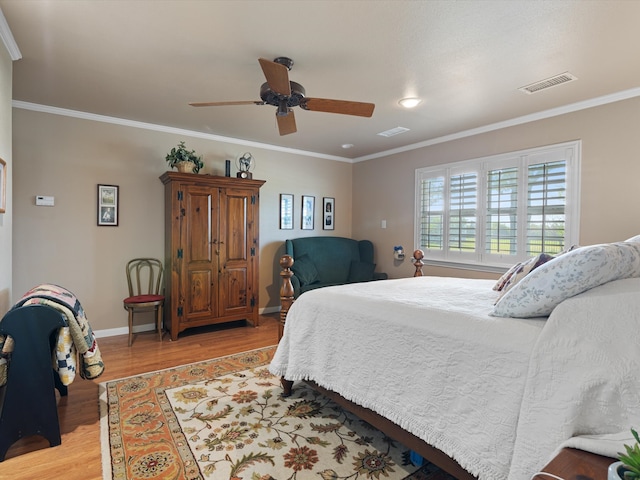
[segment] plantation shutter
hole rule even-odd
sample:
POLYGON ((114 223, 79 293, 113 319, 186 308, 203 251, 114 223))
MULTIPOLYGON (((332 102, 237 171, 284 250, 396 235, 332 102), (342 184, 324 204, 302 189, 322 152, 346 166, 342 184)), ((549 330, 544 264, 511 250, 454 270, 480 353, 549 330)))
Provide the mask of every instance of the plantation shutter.
POLYGON ((566 200, 566 160, 541 164, 529 165, 528 170, 527 213, 526 234, 526 250, 529 255, 535 255, 542 252, 549 253, 557 253, 564 249, 565 226, 566 222, 565 210, 566 200))
POLYGON ((448 245, 449 250, 455 252, 474 252, 476 248, 477 205, 478 183, 478 174, 474 172, 450 176, 449 207, 449 212, 448 245))
POLYGON ((424 249, 439 250, 443 250, 444 244, 444 199, 445 177, 438 176, 424 179, 420 183, 421 192, 420 217, 420 248, 424 249))
POLYGON ((424 168, 416 170, 416 185, 415 247, 425 251, 425 260, 434 265, 453 267, 480 266, 488 271, 501 271, 500 267, 526 260, 540 253, 557 254, 570 245, 577 243, 579 228, 579 176, 580 141, 561 144, 424 168))
POLYGON ((485 242, 486 253, 514 255, 517 253, 517 241, 518 233, 517 224, 518 202, 518 167, 512 167, 488 171, 487 179, 487 204, 485 242))

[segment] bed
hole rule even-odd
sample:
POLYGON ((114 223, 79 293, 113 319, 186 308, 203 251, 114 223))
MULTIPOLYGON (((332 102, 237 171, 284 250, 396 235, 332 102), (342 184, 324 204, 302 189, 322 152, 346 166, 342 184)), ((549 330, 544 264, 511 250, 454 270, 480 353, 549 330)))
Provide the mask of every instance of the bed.
POLYGON ((282 377, 285 390, 295 381, 310 381, 372 423, 393 436, 458 478, 528 480, 566 446, 614 457, 622 448, 622 441, 631 440, 629 429, 640 421, 640 243, 622 242, 576 249, 527 271, 513 288, 496 303, 500 293, 493 290, 496 281, 422 276, 420 254, 415 252, 417 277, 331 287, 306 292, 293 303, 289 297, 290 259, 282 258, 283 334, 269 370, 282 377))

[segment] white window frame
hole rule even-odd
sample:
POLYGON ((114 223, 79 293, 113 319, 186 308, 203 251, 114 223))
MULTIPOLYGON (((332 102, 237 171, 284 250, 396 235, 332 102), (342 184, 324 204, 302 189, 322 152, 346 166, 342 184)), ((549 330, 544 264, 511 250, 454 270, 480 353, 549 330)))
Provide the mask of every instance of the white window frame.
MULTIPOLYGON (((525 260, 531 256, 520 250, 514 255, 485 254, 486 203, 487 173, 491 170, 509 167, 519 168, 518 185, 518 209, 526 209, 527 181, 527 169, 529 165, 565 160, 566 164, 565 243, 565 247, 578 244, 580 211, 580 184, 581 140, 568 142, 446 164, 415 169, 414 249, 421 249, 425 252, 424 262, 429 265, 496 272, 502 272, 515 263, 525 260), (451 251, 447 250, 449 230, 448 206, 449 179, 453 176, 469 172, 478 172, 477 215, 475 243, 476 251, 472 253, 451 251), (443 226, 443 250, 425 249, 421 247, 421 183, 423 179, 438 177, 445 176, 445 222, 443 226)), ((527 216, 518 215, 518 228, 517 245, 522 246, 526 245, 525 230, 520 219, 527 216)))

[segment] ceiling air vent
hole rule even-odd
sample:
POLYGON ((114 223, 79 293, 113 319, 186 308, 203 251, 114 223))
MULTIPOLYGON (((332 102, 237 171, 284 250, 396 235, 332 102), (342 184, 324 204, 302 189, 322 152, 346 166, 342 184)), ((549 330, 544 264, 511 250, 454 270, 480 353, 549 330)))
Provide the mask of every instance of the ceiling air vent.
POLYGON ((391 137, 400 134, 404 133, 410 130, 410 129, 403 127, 397 127, 392 129, 378 133, 377 135, 387 137, 391 137))
POLYGON ((524 92, 528 94, 532 94, 548 88, 576 80, 578 78, 568 72, 566 72, 561 74, 545 79, 523 87, 520 87, 519 90, 524 92))

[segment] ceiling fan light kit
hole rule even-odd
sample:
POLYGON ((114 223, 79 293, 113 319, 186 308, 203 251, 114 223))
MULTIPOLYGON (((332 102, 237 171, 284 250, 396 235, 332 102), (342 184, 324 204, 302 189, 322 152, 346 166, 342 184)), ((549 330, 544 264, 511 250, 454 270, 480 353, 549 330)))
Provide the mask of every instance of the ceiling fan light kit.
POLYGON ((251 104, 258 105, 270 105, 276 107, 276 119, 280 135, 294 134, 297 130, 293 108, 298 106, 305 110, 368 117, 372 116, 375 105, 371 103, 357 102, 331 99, 311 98, 305 96, 305 90, 303 86, 295 82, 289 80, 288 72, 294 64, 293 60, 287 57, 278 57, 272 61, 262 58, 258 60, 267 81, 260 87, 260 101, 195 102, 189 104, 196 107, 212 106, 247 105, 251 104))
POLYGON ((413 108, 420 104, 422 101, 421 99, 414 97, 408 97, 410 98, 405 98, 401 99, 398 103, 403 107, 409 109, 413 108))

